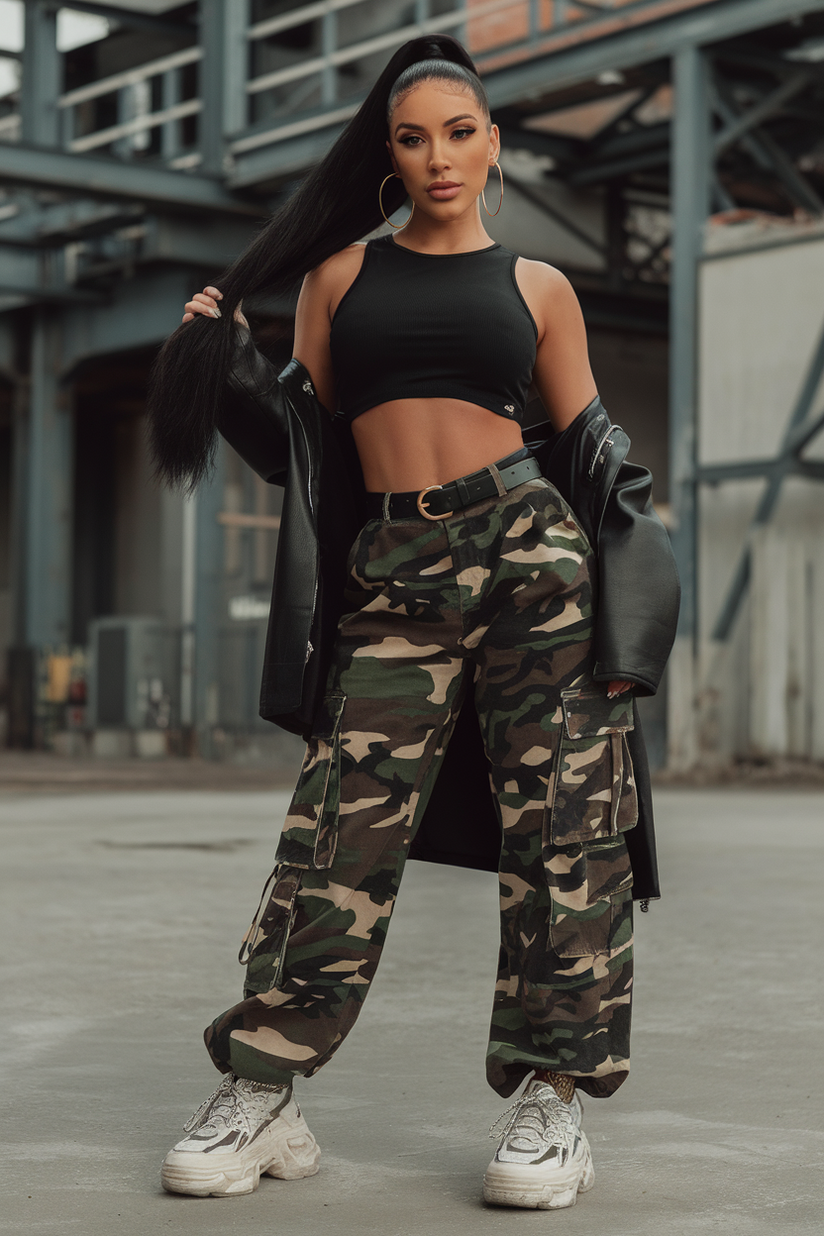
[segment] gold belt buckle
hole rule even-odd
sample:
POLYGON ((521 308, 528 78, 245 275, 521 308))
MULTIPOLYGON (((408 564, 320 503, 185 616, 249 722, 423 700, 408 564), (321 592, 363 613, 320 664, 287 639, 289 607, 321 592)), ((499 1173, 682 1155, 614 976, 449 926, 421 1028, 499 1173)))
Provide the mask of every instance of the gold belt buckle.
POLYGON ((441 521, 453 515, 455 511, 449 511, 441 515, 431 514, 422 506, 422 501, 426 494, 433 491, 443 489, 444 485, 433 485, 425 488, 420 491, 417 497, 416 503, 418 511, 423 517, 432 521, 441 521))

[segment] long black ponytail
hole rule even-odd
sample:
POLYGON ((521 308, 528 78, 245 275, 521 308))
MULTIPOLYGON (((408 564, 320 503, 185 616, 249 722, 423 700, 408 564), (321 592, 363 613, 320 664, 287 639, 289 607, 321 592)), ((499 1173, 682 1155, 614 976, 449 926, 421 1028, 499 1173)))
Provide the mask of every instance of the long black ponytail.
MULTIPOLYGON (((435 72, 422 62, 441 61, 444 76, 468 85, 488 113, 485 93, 472 60, 461 44, 449 35, 437 34, 411 39, 394 54, 360 108, 330 150, 230 267, 216 281, 223 295, 220 321, 201 317, 180 326, 166 341, 157 358, 150 380, 149 407, 152 452, 158 476, 191 492, 211 472, 217 441, 216 425, 231 361, 236 306, 260 293, 292 292, 309 270, 378 227, 382 221, 378 203, 378 186, 393 171, 386 146, 388 114, 392 101, 435 72)), ((384 189, 383 202, 387 215, 398 209, 407 196, 401 180, 391 180, 384 189)))

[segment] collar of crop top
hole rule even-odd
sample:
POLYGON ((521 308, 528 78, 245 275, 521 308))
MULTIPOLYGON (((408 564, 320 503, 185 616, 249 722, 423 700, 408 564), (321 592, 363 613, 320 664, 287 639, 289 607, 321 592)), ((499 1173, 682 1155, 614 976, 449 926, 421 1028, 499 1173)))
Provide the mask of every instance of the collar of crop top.
POLYGON ((468 256, 485 253, 501 248, 500 242, 495 242, 482 248, 465 251, 453 251, 442 253, 432 253, 413 249, 399 243, 395 236, 390 235, 385 239, 395 248, 414 255, 425 258, 446 257, 455 257, 468 256))

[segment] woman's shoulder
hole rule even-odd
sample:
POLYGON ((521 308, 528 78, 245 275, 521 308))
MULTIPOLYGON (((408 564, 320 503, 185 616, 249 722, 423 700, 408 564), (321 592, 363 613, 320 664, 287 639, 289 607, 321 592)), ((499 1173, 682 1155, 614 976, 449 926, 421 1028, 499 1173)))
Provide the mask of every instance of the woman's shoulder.
POLYGON ((565 292, 572 291, 572 286, 566 276, 558 269, 546 262, 534 259, 529 259, 519 255, 517 265, 517 273, 519 281, 527 279, 536 290, 548 292, 555 291, 565 292))
POLYGON ((338 251, 326 259, 307 276, 319 282, 334 281, 357 272, 362 264, 367 248, 367 242, 355 242, 338 251))
POLYGON ((332 255, 305 276, 303 294, 312 298, 318 297, 333 305, 337 303, 357 276, 362 266, 367 247, 366 243, 358 242, 350 245, 332 255))
POLYGON ((546 262, 520 257, 514 270, 518 286, 530 310, 538 328, 540 337, 544 337, 547 331, 568 320, 571 315, 577 318, 580 314, 578 299, 570 281, 561 271, 546 262))

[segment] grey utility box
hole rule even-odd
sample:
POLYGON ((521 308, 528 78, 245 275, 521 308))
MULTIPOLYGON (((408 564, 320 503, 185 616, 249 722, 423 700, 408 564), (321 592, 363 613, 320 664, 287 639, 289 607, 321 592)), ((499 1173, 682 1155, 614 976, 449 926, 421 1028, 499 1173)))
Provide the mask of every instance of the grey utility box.
POLYGON ((153 617, 128 616, 97 618, 89 624, 90 657, 88 691, 88 726, 95 730, 127 729, 140 731, 165 729, 178 725, 179 671, 179 635, 163 621, 153 617))

